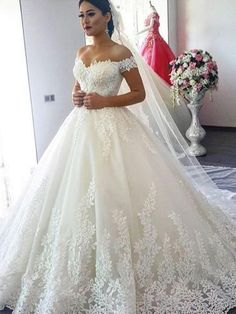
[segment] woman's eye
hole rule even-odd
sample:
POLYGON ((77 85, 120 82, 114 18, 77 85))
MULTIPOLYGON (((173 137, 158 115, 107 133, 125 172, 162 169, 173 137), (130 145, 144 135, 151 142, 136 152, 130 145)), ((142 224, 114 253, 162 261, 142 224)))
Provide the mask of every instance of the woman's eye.
MULTIPOLYGON (((91 12, 86 15, 90 17, 91 17, 95 15, 95 13, 93 12, 91 12)), ((84 18, 85 15, 83 14, 79 14, 78 17, 80 18, 84 18)))

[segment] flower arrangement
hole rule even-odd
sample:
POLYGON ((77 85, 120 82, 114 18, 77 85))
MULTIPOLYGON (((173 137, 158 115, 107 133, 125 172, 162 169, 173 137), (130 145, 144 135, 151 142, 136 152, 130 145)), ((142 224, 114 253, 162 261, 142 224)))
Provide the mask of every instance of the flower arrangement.
POLYGON ((218 81, 218 68, 216 63, 208 52, 200 49, 194 49, 192 50, 186 51, 174 60, 170 62, 171 69, 170 79, 172 86, 172 94, 174 102, 179 102, 180 95, 188 100, 192 99, 197 96, 200 92, 204 92, 209 89, 216 89, 218 81))

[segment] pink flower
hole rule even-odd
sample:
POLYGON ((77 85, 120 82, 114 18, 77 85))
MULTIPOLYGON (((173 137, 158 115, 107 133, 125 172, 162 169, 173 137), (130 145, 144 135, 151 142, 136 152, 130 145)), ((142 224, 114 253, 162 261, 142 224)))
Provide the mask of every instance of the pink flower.
POLYGON ((186 87, 190 86, 189 85, 189 82, 186 80, 183 81, 183 86, 186 87))
POLYGON ((198 92, 202 90, 203 86, 201 83, 197 83, 196 87, 198 92))
POLYGON ((198 52, 198 49, 192 49, 191 52, 196 53, 198 52))
POLYGON ((214 63, 211 61, 207 63, 207 67, 209 71, 210 70, 214 69, 214 63))
POLYGON ((203 59, 202 55, 198 54, 197 53, 196 57, 195 57, 197 61, 201 61, 203 59))
POLYGON ((189 69, 190 67, 190 71, 191 70, 196 68, 196 63, 194 62, 190 62, 189 69))

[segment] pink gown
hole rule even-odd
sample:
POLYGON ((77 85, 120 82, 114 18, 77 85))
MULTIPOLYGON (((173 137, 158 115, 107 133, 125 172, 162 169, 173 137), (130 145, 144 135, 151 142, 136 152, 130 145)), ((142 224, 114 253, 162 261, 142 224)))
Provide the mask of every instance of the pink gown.
POLYGON ((145 21, 145 26, 149 26, 153 18, 153 24, 151 28, 148 32, 147 36, 144 42, 141 47, 141 54, 145 60, 159 76, 163 79, 170 85, 170 73, 171 69, 169 67, 169 62, 175 58, 175 56, 171 49, 162 37, 159 32, 159 27, 160 25, 159 20, 159 16, 157 12, 154 12, 149 15, 145 21))

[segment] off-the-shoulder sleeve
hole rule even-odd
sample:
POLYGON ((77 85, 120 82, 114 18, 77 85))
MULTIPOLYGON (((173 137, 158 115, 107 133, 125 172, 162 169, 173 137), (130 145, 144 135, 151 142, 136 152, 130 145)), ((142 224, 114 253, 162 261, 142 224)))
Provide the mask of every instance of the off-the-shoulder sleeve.
POLYGON ((119 68, 121 73, 126 72, 124 71, 129 71, 133 68, 137 68, 138 67, 135 59, 134 56, 130 56, 130 57, 120 61, 119 64, 119 68))

